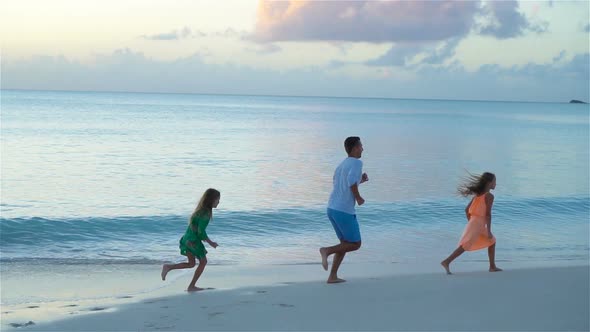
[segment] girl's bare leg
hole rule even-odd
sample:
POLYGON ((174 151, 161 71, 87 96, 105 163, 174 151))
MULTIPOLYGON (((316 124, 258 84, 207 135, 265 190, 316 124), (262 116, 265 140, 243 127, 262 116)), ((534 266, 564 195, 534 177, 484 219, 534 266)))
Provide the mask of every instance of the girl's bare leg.
POLYGON ((178 269, 182 269, 191 268, 195 266, 195 257, 189 252, 187 252, 187 254, 188 262, 183 263, 171 264, 163 264, 161 274, 162 280, 165 280, 166 277, 168 272, 172 270, 178 269))
POLYGON ((203 290, 203 288, 196 287, 195 285, 199 278, 203 272, 207 263, 207 261, 206 257, 202 257, 204 258, 199 258, 199 264, 196 270, 195 271, 193 278, 187 289, 187 291, 191 292, 196 291, 203 290))
POLYGON ((466 251, 460 246, 451 254, 451 255, 441 262, 441 264, 446 271, 447 274, 452 274, 450 270, 450 263, 458 257, 463 253, 466 251))
POLYGON ((495 242, 492 246, 488 247, 488 255, 490 264, 489 271, 492 272, 498 272, 503 270, 499 268, 495 265, 495 242))

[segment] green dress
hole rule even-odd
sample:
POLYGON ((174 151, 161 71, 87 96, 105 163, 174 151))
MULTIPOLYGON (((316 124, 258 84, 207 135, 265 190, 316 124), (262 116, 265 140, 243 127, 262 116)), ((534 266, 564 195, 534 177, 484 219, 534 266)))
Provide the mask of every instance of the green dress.
POLYGON ((187 256, 187 251, 189 252, 198 259, 206 257, 207 252, 202 242, 203 240, 208 239, 208 237, 205 230, 209 223, 210 219, 206 212, 201 214, 197 214, 191 218, 190 223, 183 237, 179 240, 180 254, 187 256), (192 246, 188 245, 187 241, 191 242, 192 246))

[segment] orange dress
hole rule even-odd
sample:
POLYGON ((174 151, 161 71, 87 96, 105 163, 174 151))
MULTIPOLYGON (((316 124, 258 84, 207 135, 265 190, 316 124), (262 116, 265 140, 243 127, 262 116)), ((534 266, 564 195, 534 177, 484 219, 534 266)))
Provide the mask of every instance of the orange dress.
POLYGON ((495 237, 489 238, 486 222, 486 210, 485 194, 483 195, 474 197, 469 209, 470 219, 466 226, 459 242, 459 244, 465 251, 473 251, 486 248, 496 243, 495 237))

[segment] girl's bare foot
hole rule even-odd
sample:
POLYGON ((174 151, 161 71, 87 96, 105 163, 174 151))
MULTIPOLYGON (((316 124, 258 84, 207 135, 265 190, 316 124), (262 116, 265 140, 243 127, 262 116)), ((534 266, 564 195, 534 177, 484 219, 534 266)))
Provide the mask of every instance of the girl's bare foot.
POLYGON ((332 283, 342 283, 347 281, 343 279, 342 279, 335 277, 337 278, 329 278, 327 281, 327 283, 331 284, 332 283))
POLYGON ((328 269, 328 259, 327 255, 326 248, 320 248, 319 250, 321 255, 322 261, 322 266, 325 271, 329 270, 328 269))
POLYGON ((196 286, 191 286, 187 288, 187 292, 194 292, 204 290, 204 288, 194 287, 196 286))
POLYGON ((441 264, 446 271, 447 274, 450 275, 452 274, 450 270, 449 265, 446 261, 442 261, 441 264))
POLYGON ((168 265, 166 264, 165 263, 162 267, 161 276, 162 280, 165 280, 166 276, 169 271, 168 265))
POLYGON ((492 267, 494 268, 491 268, 490 267, 489 272, 498 272, 503 271, 503 270, 497 267, 492 267))

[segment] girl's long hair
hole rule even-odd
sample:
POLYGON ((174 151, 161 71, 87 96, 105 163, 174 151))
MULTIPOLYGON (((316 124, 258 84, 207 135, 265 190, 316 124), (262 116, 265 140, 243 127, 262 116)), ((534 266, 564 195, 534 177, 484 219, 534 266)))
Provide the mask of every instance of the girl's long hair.
POLYGON ((205 191, 200 200, 197 206, 191 216, 189 220, 189 224, 192 219, 198 215, 206 214, 210 219, 212 216, 213 202, 220 198, 220 193, 217 189, 210 188, 205 191))
POLYGON ((468 196, 474 194, 478 196, 485 193, 487 185, 492 182, 495 178, 494 174, 489 172, 485 172, 480 175, 475 175, 468 172, 469 175, 465 178, 464 182, 458 187, 458 193, 463 196, 468 196))

